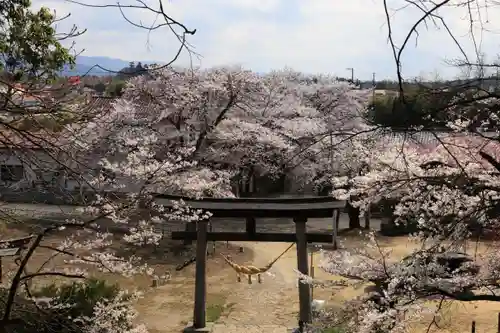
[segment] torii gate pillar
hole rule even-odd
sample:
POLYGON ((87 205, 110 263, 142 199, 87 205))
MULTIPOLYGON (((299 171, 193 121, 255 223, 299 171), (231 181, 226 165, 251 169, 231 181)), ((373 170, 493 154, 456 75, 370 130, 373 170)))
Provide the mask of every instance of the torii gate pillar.
MULTIPOLYGON (((307 218, 300 217, 294 218, 296 231, 297 245, 296 244, 297 252, 297 267, 300 272, 305 275, 309 275, 308 268, 308 256, 307 245, 306 226, 307 218)), ((299 281, 298 287, 299 293, 299 302, 300 306, 299 321, 302 323, 312 323, 311 295, 311 290, 309 285, 299 281)))

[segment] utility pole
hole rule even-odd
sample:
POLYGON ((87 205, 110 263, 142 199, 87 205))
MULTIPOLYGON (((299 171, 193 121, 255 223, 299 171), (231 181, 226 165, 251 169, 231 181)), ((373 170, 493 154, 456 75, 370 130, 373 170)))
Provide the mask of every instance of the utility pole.
POLYGON ((351 71, 351 83, 354 84, 354 68, 347 68, 347 70, 351 71))
POLYGON ((496 87, 498 91, 499 85, 499 69, 497 66, 496 71, 496 87))
POLYGON ((372 91, 372 99, 373 101, 375 100, 375 96, 376 80, 376 74, 374 71, 372 74, 372 82, 373 86, 372 91))

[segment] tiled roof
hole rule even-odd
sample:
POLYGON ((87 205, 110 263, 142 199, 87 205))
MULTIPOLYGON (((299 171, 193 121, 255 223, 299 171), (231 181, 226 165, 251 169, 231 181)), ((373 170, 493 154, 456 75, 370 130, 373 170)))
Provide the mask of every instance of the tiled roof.
MULTIPOLYGON (((385 140, 392 143, 399 142, 405 142, 411 144, 426 146, 436 146, 440 144, 440 140, 446 140, 450 138, 476 138, 480 139, 480 135, 475 135, 473 136, 450 132, 437 132, 420 131, 418 132, 392 132, 384 134, 385 140)), ((481 134, 485 138, 482 140, 492 141, 488 139, 494 138, 500 136, 493 132, 486 132, 481 134)))
POLYGON ((112 106, 112 104, 117 100, 114 98, 97 96, 93 97, 89 101, 77 107, 77 112, 86 115, 90 115, 90 116, 99 114, 104 111, 105 112, 109 110, 112 106))
MULTIPOLYGON (((96 115, 101 114, 108 111, 112 108, 114 103, 119 99, 112 97, 95 96, 90 99, 90 101, 80 105, 77 109, 79 113, 85 114, 96 115)), ((150 113, 153 108, 157 107, 157 104, 150 102, 143 102, 138 105, 138 113, 142 113, 146 114, 150 113)))
POLYGON ((415 148, 423 154, 429 153, 435 151, 440 151, 447 156, 450 153, 456 157, 460 155, 463 157, 467 156, 473 160, 486 163, 483 158, 478 153, 482 151, 488 153, 496 159, 500 161, 500 138, 498 134, 491 132, 486 132, 479 135, 468 135, 457 133, 433 132, 419 132, 417 133, 391 133, 381 138, 381 142, 391 146, 395 144, 404 144, 407 146, 415 148))

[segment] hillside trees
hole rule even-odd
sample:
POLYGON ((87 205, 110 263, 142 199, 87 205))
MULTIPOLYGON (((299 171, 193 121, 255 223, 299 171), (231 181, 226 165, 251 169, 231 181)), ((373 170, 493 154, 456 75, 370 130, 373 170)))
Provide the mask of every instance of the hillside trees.
POLYGON ((406 89, 404 99, 398 96, 377 96, 370 106, 370 120, 376 124, 399 130, 411 127, 422 128, 428 130, 446 130, 446 122, 454 120, 454 117, 446 112, 448 106, 453 98, 457 93, 457 89, 431 89, 421 86, 411 90, 406 89))
POLYGON ((477 80, 470 80, 463 83, 436 88, 421 86, 415 89, 407 89, 403 98, 395 96, 376 96, 370 107, 369 118, 373 123, 400 131, 410 127, 425 130, 431 130, 448 131, 447 123, 456 121, 458 119, 470 119, 469 130, 475 131, 489 129, 493 129, 494 127, 485 128, 481 123, 485 121, 492 121, 489 117, 491 111, 495 112, 496 106, 494 102, 496 98, 496 92, 491 93, 477 86, 477 80))
POLYGON ((126 80, 130 78, 145 74, 146 73, 149 66, 147 65, 143 66, 141 62, 138 62, 136 65, 134 62, 130 62, 129 67, 126 67, 120 70, 116 76, 116 79, 121 80, 126 80))
POLYGON ((117 78, 113 78, 110 83, 109 83, 105 89, 105 92, 107 96, 114 97, 121 97, 123 93, 123 90, 126 84, 126 81, 117 78))

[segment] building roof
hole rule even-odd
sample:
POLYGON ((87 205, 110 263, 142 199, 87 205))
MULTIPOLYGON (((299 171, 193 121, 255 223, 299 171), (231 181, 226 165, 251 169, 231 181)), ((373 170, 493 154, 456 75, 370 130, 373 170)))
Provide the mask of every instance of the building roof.
MULTIPOLYGON (((499 134, 492 132, 486 132, 475 135, 469 135, 464 133, 446 132, 427 132, 423 131, 412 133, 391 133, 381 138, 380 142, 389 146, 396 144, 405 145, 416 150, 425 155, 432 152, 440 152, 439 154, 447 155, 451 153, 454 158, 467 158, 482 163, 487 164, 485 160, 478 153, 485 152, 493 157, 500 162, 500 139, 499 134)), ((444 158, 453 158, 450 155, 444 158)), ((450 160, 452 164, 455 162, 450 160)))
POLYGON ((113 107, 113 103, 117 100, 115 98, 100 96, 93 96, 89 100, 82 104, 78 105, 76 112, 77 112, 83 115, 87 115, 90 117, 98 115, 103 112, 107 112, 113 107))
POLYGON ((70 83, 72 85, 80 84, 81 82, 80 76, 72 76, 68 77, 68 83, 70 83))

